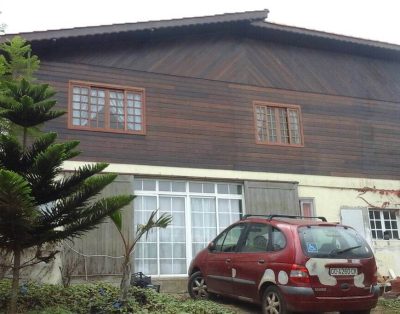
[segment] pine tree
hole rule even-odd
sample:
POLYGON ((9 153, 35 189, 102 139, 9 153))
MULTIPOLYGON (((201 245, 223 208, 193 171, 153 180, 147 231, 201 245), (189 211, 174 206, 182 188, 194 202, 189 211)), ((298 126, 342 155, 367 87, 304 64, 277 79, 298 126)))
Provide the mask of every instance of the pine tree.
MULTIPOLYGON (((65 112, 53 109, 57 102, 53 98, 55 94, 47 84, 33 83, 28 71, 24 72, 22 67, 20 73, 27 73, 27 78, 3 73, 0 94, 0 116, 14 126, 20 127, 23 135, 19 137, 10 132, 0 133, 0 250, 12 253, 13 257, 12 272, 13 277, 10 312, 15 314, 18 291, 20 269, 42 261, 48 261, 54 257, 57 252, 52 252, 47 256, 43 256, 41 248, 45 243, 56 243, 62 240, 77 237, 94 228, 106 218, 132 201, 133 195, 124 195, 101 198, 96 197, 102 189, 116 178, 116 174, 98 174, 107 167, 106 163, 86 165, 68 174, 63 174, 62 163, 78 155, 77 147, 80 142, 76 141, 57 143, 57 134, 53 132, 44 132, 33 139, 29 134, 29 129, 37 127, 50 120, 56 119, 65 112), (31 248, 36 248, 36 254, 31 260, 22 261, 22 253, 31 248)), ((30 52, 30 48, 26 52, 19 51, 23 55, 30 52)), ((10 42, 6 48, 11 48, 10 42)), ((12 52, 18 55, 18 51, 12 52)))
MULTIPOLYGON (((0 92, 7 89, 6 83, 11 80, 22 80, 22 78, 28 81, 34 80, 33 74, 39 67, 39 60, 37 56, 31 54, 31 47, 23 38, 16 36, 7 43, 0 44, 0 92)), ((11 129, 11 125, 7 120, 0 118, 0 133, 9 132, 18 133, 18 128, 13 130, 11 129)))

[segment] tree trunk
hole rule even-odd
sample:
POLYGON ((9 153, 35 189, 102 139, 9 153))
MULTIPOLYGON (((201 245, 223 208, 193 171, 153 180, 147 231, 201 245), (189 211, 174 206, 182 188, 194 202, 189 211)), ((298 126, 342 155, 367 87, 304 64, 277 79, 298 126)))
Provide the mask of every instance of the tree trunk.
POLYGON ((121 301, 126 301, 127 299, 128 292, 130 285, 131 269, 131 265, 130 254, 127 254, 124 259, 123 266, 123 273, 121 282, 120 287, 120 297, 121 301))
POLYGON ((15 248, 14 253, 14 260, 12 272, 13 275, 12 282, 11 297, 9 311, 10 314, 14 314, 17 313, 17 303, 19 284, 20 267, 21 257, 21 250, 15 248))

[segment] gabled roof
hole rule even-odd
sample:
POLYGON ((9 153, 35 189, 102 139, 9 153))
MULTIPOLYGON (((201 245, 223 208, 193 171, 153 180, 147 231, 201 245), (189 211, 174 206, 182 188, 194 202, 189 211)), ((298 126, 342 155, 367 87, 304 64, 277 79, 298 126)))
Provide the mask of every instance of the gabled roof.
POLYGON ((171 33, 199 31, 206 30, 211 31, 223 29, 243 34, 246 33, 241 30, 246 29, 247 33, 255 36, 261 40, 267 40, 288 43, 294 45, 330 50, 375 57, 375 58, 392 59, 400 60, 400 46, 393 44, 318 31, 266 22, 269 11, 265 10, 236 13, 231 13, 209 16, 131 23, 81 27, 65 29, 9 34, 0 36, 0 43, 16 35, 20 35, 32 43, 44 46, 49 42, 66 40, 70 41, 91 38, 125 36, 139 34, 154 34, 162 31, 171 33))
POLYGON ((172 28, 194 26, 209 24, 225 23, 244 22, 262 21, 267 18, 269 11, 267 10, 261 10, 259 11, 254 11, 238 13, 232 13, 209 16, 176 19, 156 21, 118 24, 96 26, 82 27, 66 29, 30 32, 15 34, 8 34, 4 36, 5 38, 19 35, 30 41, 36 41, 89 36, 113 34, 129 32, 135 32, 148 30, 152 31, 165 28, 172 28))

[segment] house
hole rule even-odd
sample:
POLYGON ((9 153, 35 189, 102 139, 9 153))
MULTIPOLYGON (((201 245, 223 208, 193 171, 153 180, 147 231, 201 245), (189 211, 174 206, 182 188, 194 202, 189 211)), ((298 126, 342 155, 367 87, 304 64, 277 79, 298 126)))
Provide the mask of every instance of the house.
MULTIPOLYGON (((173 216, 173 223, 169 228, 155 232, 139 243, 135 252, 135 270, 149 274, 163 282, 183 282, 192 256, 207 244, 220 231, 244 214, 267 214, 272 213, 325 216, 328 220, 352 225, 364 235, 374 249, 381 274, 386 275, 390 269, 400 274, 399 200, 392 192, 400 189, 400 46, 265 22, 267 10, 204 17, 56 30, 20 34, 32 43, 33 52, 41 58, 40 80, 51 84, 57 91, 58 107, 68 111, 67 115, 47 124, 47 128, 58 132, 60 140, 80 139, 81 156, 63 165, 66 172, 85 163, 103 161, 110 163, 108 171, 119 173, 118 181, 104 193, 133 193, 137 195, 133 206, 124 210, 124 229, 132 237, 135 225, 145 222, 150 212, 157 208, 173 216)), ((122 247, 113 224, 105 224, 87 236, 66 245, 65 267, 69 267, 76 278, 110 278, 120 275, 122 247)))

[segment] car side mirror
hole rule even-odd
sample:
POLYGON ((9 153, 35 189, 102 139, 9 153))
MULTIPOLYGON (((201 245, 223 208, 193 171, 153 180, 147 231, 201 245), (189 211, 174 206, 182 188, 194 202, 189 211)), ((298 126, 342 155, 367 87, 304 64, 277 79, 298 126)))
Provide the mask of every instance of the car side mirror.
POLYGON ((216 249, 216 245, 215 242, 210 242, 208 245, 208 249, 209 251, 213 251, 216 249))

